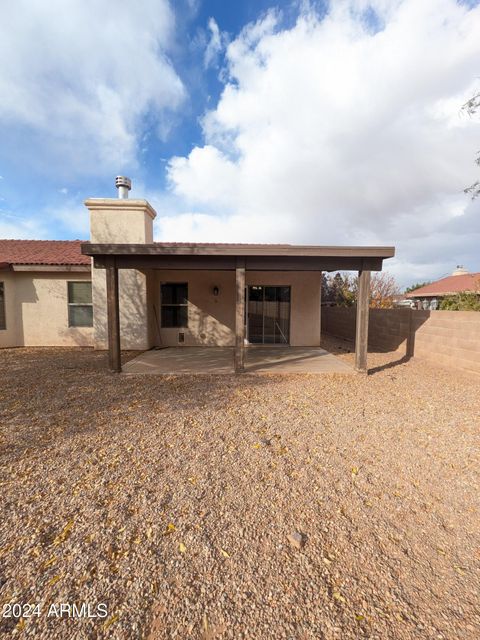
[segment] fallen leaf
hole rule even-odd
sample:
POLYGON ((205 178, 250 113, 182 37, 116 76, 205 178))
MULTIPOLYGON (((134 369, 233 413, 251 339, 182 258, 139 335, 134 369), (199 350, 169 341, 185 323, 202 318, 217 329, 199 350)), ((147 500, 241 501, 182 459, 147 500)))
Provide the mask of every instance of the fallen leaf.
POLYGON ((62 576, 61 574, 54 576, 47 584, 47 586, 52 586, 54 585, 61 580, 62 576))
POLYGON ((52 557, 43 564, 43 568, 45 569, 53 565, 56 561, 56 557, 54 554, 52 557))
POLYGON ((175 525, 174 524, 170 522, 167 526, 163 534, 163 535, 167 535, 173 533, 176 529, 175 525))
POLYGON ((346 600, 338 591, 333 593, 333 598, 338 601, 344 603, 346 603, 346 600))
POLYGON ((61 533, 57 536, 56 537, 53 542, 54 545, 58 545, 66 541, 71 534, 72 529, 74 524, 74 520, 69 520, 64 527, 61 533))
POLYGON ((105 630, 107 629, 113 624, 119 620, 119 615, 117 614, 115 614, 108 620, 103 624, 103 630, 105 630))
POLYGON ((230 558, 230 554, 226 551, 224 549, 220 549, 221 554, 226 558, 230 558))
POLYGON ((22 631, 24 630, 26 625, 25 620, 24 618, 21 618, 15 627, 15 630, 18 631, 22 631))
POLYGON ((181 541, 179 544, 179 550, 181 553, 185 553, 186 551, 186 547, 181 541))

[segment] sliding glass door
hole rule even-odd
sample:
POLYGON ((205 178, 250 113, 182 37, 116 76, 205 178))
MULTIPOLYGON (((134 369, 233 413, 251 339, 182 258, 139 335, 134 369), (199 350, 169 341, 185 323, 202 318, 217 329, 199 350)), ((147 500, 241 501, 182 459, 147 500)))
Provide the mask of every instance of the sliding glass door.
POLYGON ((267 286, 253 285, 248 287, 247 322, 247 331, 248 341, 253 344, 289 344, 290 306, 290 286, 267 286))

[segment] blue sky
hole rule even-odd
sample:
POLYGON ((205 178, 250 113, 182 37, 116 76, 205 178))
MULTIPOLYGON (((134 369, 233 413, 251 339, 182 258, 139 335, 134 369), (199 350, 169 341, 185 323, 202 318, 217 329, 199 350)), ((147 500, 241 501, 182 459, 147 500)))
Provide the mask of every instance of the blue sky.
POLYGON ((165 240, 260 241, 326 244, 396 244, 398 257, 390 267, 401 283, 444 276, 458 264, 480 272, 480 205, 461 190, 479 177, 474 161, 480 138, 479 119, 466 117, 460 107, 480 86, 480 7, 473 0, 337 0, 333 2, 306 2, 166 0, 118 1, 115 13, 109 1, 18 0, 0 25, 0 135, 0 237, 51 238, 88 238, 88 219, 82 202, 88 197, 115 197, 114 176, 127 173, 135 186, 131 196, 148 198, 157 209, 156 238, 165 240))

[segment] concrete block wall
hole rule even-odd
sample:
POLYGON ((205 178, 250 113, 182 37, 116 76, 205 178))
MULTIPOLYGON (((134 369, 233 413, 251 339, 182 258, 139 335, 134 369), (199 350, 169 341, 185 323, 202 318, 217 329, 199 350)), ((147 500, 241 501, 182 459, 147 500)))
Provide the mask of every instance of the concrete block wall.
MULTIPOLYGON (((375 351, 390 351, 399 350, 406 354, 444 365, 480 373, 480 313, 472 311, 429 311, 405 309, 370 309, 368 350, 375 351)), ((326 307, 322 308, 322 328, 326 333, 350 340, 355 340, 355 308, 326 307)))
POLYGON ((414 349, 414 356, 433 361, 446 366, 451 366, 480 373, 480 313, 472 311, 413 311, 414 349))
POLYGON ((323 332, 342 338, 349 340, 353 340, 355 337, 355 324, 356 320, 355 315, 355 309, 351 308, 330 306, 322 306, 321 325, 323 332))

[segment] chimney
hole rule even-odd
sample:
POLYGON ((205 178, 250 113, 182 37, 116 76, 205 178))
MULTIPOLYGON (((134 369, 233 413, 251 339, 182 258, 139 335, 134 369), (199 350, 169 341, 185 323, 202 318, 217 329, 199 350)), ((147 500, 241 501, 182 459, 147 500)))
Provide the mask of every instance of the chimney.
MULTIPOLYGON (((128 197, 131 186, 130 178, 123 176, 116 176, 115 183, 118 189, 118 198, 90 198, 84 202, 90 213, 90 242, 98 244, 149 244, 153 242, 153 223, 156 213, 149 203, 143 199, 128 197)), ((126 328, 121 337, 122 349, 148 350, 152 345, 152 331, 153 323, 151 302, 147 295, 147 275, 135 269, 119 269, 120 314, 122 327, 126 328)), ((92 269, 92 286, 94 313, 94 345, 96 349, 105 349, 108 343, 107 338, 108 334, 105 310, 107 305, 106 298, 105 269, 92 269)), ((153 282, 149 273, 150 282, 153 282)))
POLYGON ((463 267, 463 265, 457 265, 455 270, 452 272, 452 276, 466 275, 470 272, 463 267))
POLYGON ((131 188, 131 181, 128 177, 124 176, 116 176, 115 183, 118 190, 118 199, 128 199, 128 193, 131 188))

